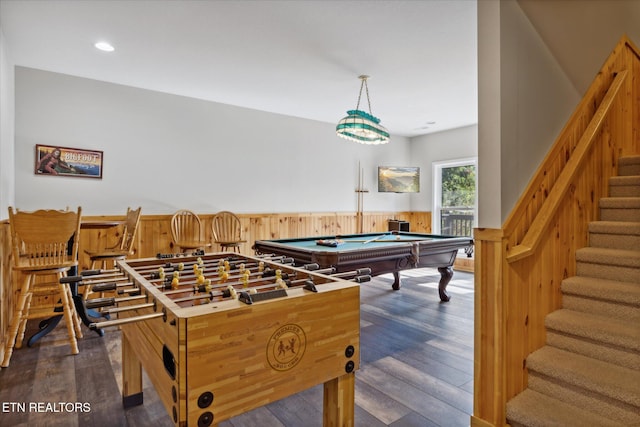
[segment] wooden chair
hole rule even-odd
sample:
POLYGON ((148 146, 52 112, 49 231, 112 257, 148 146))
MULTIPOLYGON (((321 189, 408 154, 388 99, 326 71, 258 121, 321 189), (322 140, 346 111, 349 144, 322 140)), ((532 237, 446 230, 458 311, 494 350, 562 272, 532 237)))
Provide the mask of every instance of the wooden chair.
POLYGON ((140 220, 141 207, 135 210, 127 209, 126 217, 121 237, 115 245, 96 252, 88 251, 84 251, 90 256, 91 264, 91 269, 96 269, 100 263, 100 268, 104 269, 108 267, 109 262, 113 262, 124 259, 129 255, 133 254, 133 245, 135 242, 135 237, 137 233, 140 220))
MULTIPOLYGON (((91 264, 91 269, 99 268, 104 269, 115 266, 116 261, 125 259, 128 256, 133 254, 133 247, 139 226, 141 211, 141 207, 135 210, 127 209, 126 217, 121 237, 116 244, 101 251, 95 252, 84 250, 90 256, 91 264)), ((83 298, 86 300, 91 292, 91 286, 84 286, 83 298)))
POLYGON ((180 210, 174 214, 171 220, 171 231, 173 241, 179 252, 184 252, 199 249, 204 249, 211 246, 210 242, 206 241, 203 235, 203 229, 201 221, 197 214, 188 210, 180 210))
POLYGON ((222 251, 226 251, 232 248, 234 252, 240 252, 240 244, 247 241, 241 238, 242 231, 240 219, 233 213, 228 211, 221 211, 214 216, 212 224, 212 233, 214 237, 214 241, 220 246, 222 251))
POLYGON ((75 309, 69 285, 60 283, 60 279, 66 275, 70 268, 78 266, 77 258, 81 213, 80 206, 77 211, 38 210, 34 212, 15 211, 9 206, 9 218, 11 237, 13 270, 15 278, 22 278, 19 297, 9 328, 9 333, 3 360, 1 367, 8 367, 13 349, 21 347, 28 319, 46 318, 59 315, 61 309, 66 323, 72 355, 79 353, 76 337, 82 337, 79 319, 75 309))

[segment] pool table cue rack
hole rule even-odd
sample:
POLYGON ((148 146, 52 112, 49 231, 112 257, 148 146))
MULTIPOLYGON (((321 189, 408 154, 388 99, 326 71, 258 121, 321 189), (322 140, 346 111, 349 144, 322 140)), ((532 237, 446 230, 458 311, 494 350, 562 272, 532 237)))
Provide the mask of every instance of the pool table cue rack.
MULTIPOLYGON (((214 253, 201 256, 184 256, 174 259, 164 257, 119 261, 117 266, 125 277, 136 285, 145 301, 135 298, 118 305, 117 318, 112 325, 101 321, 95 327, 118 326, 122 329, 123 404, 128 407, 143 403, 141 368, 145 369, 160 398, 176 426, 209 426, 319 384, 324 384, 323 425, 328 426, 352 426, 354 422, 354 400, 355 372, 360 366, 359 332, 360 312, 359 285, 354 282, 256 257, 225 253, 214 253), (188 299, 186 295, 196 295, 189 271, 194 263, 216 264, 230 258, 235 266, 241 261, 255 271, 261 261, 266 269, 277 270, 300 282, 300 286, 282 289, 279 296, 261 301, 242 302, 240 298, 188 299), (184 263, 184 292, 165 292, 161 278, 155 279, 159 267, 184 263), (315 292, 304 287, 306 281, 315 283, 315 292), (180 298, 187 301, 175 302, 180 298)), ((262 282, 251 282, 252 287, 273 288, 274 277, 268 277, 262 282)), ((203 274, 216 283, 216 270, 210 266, 203 274)), ((230 269, 228 281, 235 281, 236 274, 230 269)))
POLYGON ((368 193, 370 191, 364 188, 364 173, 359 161, 358 166, 358 185, 355 191, 357 194, 357 210, 356 214, 357 232, 360 233, 364 232, 364 216, 363 203, 364 193, 368 193))

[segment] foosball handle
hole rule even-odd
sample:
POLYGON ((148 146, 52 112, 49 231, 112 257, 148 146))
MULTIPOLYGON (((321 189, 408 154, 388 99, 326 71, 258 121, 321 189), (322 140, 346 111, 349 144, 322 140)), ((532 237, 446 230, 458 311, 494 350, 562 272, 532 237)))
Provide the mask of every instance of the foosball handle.
POLYGON ((115 283, 103 283, 99 284, 94 284, 92 287, 92 291, 95 292, 100 292, 113 291, 117 289, 117 284, 115 283))
POLYGON ((253 303, 253 301, 251 295, 247 292, 240 292, 238 295, 238 300, 248 305, 254 304, 253 303))
POLYGON ((312 271, 317 270, 320 268, 319 264, 315 263, 310 263, 312 264, 305 264, 302 268, 306 270, 312 271))
POLYGON ((81 272, 81 276, 90 276, 102 274, 102 272, 103 271, 94 269, 95 270, 85 270, 81 272))
POLYGON ((303 287, 306 290, 316 293, 318 292, 314 282, 310 279, 306 281, 303 287))
POLYGON ((59 281, 61 284, 70 283, 77 283, 81 285, 81 284, 83 277, 81 276, 75 275, 77 276, 69 276, 60 278, 59 281))
POLYGON ((111 297, 107 298, 98 298, 87 300, 85 303, 85 307, 88 309, 92 309, 104 307, 113 306, 115 305, 115 298, 111 297))

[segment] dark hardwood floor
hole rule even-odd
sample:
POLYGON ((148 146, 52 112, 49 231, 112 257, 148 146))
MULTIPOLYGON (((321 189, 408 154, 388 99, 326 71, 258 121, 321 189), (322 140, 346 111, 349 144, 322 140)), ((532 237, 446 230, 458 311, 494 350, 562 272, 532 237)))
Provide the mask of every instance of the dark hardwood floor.
MULTIPOLYGON (((402 290, 391 291, 392 275, 379 276, 361 288, 361 368, 356 374, 356 426, 368 427, 387 426, 468 426, 473 403, 473 274, 456 271, 448 289, 452 297, 449 303, 440 303, 437 293, 438 272, 434 268, 402 271, 402 290)), ((145 374, 144 405, 124 410, 121 403, 121 374, 120 331, 111 329, 102 338, 85 328, 83 339, 79 340, 80 355, 70 356, 65 326, 59 325, 54 332, 30 348, 25 347, 14 352, 10 367, 0 371, 0 426, 22 426, 161 427, 174 425, 145 374)), ((321 385, 220 423, 220 427, 310 427, 322 425, 322 404, 323 390, 321 385)), ((37 321, 31 321, 29 335, 37 326, 37 321)))

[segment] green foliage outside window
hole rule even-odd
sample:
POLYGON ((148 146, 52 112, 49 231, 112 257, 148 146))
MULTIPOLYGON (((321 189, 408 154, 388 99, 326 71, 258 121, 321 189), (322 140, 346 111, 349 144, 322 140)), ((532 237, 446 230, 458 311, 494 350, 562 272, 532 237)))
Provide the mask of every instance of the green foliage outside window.
POLYGON ((472 207, 475 205, 476 189, 476 169, 474 165, 459 166, 446 168, 442 168, 442 207, 472 207))

